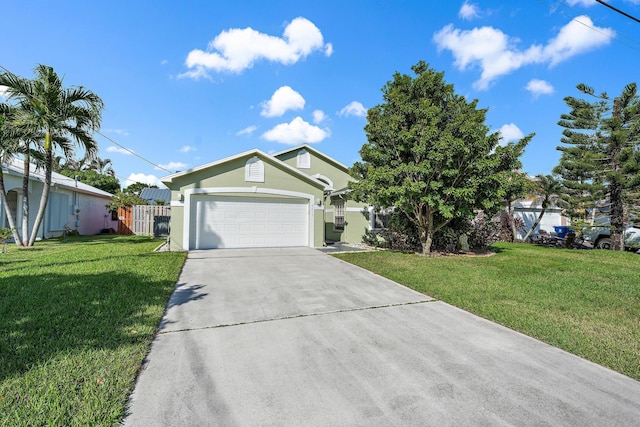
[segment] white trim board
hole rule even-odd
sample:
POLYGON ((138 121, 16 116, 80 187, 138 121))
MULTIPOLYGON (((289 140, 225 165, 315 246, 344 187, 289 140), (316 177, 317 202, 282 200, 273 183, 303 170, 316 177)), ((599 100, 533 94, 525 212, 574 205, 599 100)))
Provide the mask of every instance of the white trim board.
POLYGON ((188 189, 184 191, 183 235, 183 248, 190 250, 191 201, 191 197, 195 195, 212 195, 230 193, 238 193, 249 194, 253 193, 260 194, 266 194, 295 197, 301 198, 309 200, 309 225, 308 229, 309 237, 309 247, 315 247, 314 235, 315 235, 314 225, 315 211, 314 207, 316 199, 314 195, 310 194, 286 190, 266 188, 254 186, 250 187, 212 187, 206 188, 188 189))

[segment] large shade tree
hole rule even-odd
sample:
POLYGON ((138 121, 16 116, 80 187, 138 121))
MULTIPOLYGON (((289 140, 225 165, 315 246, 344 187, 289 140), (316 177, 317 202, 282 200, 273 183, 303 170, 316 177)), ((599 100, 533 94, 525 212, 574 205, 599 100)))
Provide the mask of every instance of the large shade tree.
POLYGON ((20 77, 8 72, 0 74, 0 85, 5 86, 9 102, 13 101, 16 108, 15 124, 29 129, 31 133, 42 133, 42 139, 38 141, 44 154, 45 182, 35 222, 27 243, 28 247, 33 245, 43 218, 50 192, 54 153, 57 147, 69 155, 70 151, 79 146, 84 152, 86 158, 94 158, 97 152, 97 144, 93 137, 93 132, 99 130, 103 106, 103 102, 95 93, 80 86, 65 88, 62 80, 50 66, 38 65, 34 70, 35 78, 31 80, 20 77))
POLYGON ((500 210, 505 198, 504 173, 520 167, 518 158, 529 138, 517 144, 511 143, 501 146, 499 132, 491 133, 485 122, 486 110, 477 108, 478 100, 469 102, 462 96, 456 94, 452 85, 445 82, 442 72, 437 72, 422 61, 412 67, 416 77, 398 73, 383 88, 383 102, 369 110, 365 130, 368 141, 360 151, 362 162, 356 162, 351 171, 356 181, 351 184, 353 198, 382 208, 395 207, 417 226, 423 255, 430 255, 433 234, 456 218, 472 217, 478 209, 490 213, 500 210))
POLYGON ((625 205, 634 206, 638 204, 638 190, 640 186, 640 103, 636 84, 632 83, 626 86, 620 95, 612 99, 605 93, 596 95, 594 89, 584 84, 577 85, 578 91, 592 99, 566 97, 565 101, 570 109, 570 113, 562 114, 559 123, 564 128, 562 140, 563 145, 557 148, 562 152, 560 163, 554 171, 560 174, 573 204, 582 207, 591 204, 593 208, 596 203, 608 200, 610 216, 612 250, 623 250, 625 205))

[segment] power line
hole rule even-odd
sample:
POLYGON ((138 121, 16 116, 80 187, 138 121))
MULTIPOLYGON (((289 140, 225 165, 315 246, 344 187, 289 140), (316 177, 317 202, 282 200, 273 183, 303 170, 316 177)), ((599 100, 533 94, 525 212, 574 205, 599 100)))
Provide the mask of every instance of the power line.
POLYGON ((173 172, 161 166, 156 164, 140 155, 132 150, 122 145, 111 138, 98 131, 96 133, 100 135, 114 144, 123 149, 129 153, 135 156, 157 168, 165 171, 171 174, 173 173, 173 172))
POLYGON ((613 10, 618 13, 631 19, 639 23, 640 23, 640 20, 629 14, 605 2, 601 0, 594 0, 597 2, 613 10))
POLYGON ((552 5, 545 1, 541 0, 534 0, 538 3, 546 7, 553 12, 553 11, 558 10, 558 6, 561 6, 575 13, 576 15, 570 16, 562 10, 559 10, 560 13, 570 19, 574 20, 580 24, 594 31, 611 39, 616 42, 636 51, 640 51, 640 42, 620 32, 616 31, 616 35, 620 36, 636 45, 634 46, 626 43, 618 37, 607 34, 592 26, 585 23, 578 19, 578 18, 584 14, 562 1, 557 1, 555 2, 557 6, 552 5))

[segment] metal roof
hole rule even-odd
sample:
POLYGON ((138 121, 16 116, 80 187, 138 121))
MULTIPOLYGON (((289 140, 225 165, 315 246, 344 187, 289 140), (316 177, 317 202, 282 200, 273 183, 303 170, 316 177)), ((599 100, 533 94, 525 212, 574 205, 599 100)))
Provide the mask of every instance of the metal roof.
MULTIPOLYGON (((70 190, 112 199, 113 195, 112 194, 76 180, 72 178, 63 175, 56 172, 52 172, 52 187, 58 187, 65 188, 70 190)), ((22 177, 24 173, 24 163, 22 159, 15 158, 9 163, 2 164, 3 169, 7 171, 7 173, 20 176, 22 177)), ((35 164, 30 164, 30 179, 39 181, 44 183, 45 177, 45 172, 43 168, 38 168, 35 164)))
POLYGON ((170 203, 171 195, 171 190, 167 189, 151 188, 144 188, 141 193, 141 198, 147 200, 149 204, 153 205, 156 200, 160 200, 165 202, 168 204, 170 203))

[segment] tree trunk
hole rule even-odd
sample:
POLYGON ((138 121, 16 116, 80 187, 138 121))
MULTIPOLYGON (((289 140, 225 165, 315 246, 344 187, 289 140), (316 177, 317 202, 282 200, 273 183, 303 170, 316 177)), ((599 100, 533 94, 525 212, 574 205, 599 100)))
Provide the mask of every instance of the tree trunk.
POLYGON ((526 241, 527 239, 534 230, 538 227, 545 212, 547 206, 543 203, 541 212, 537 218, 535 222, 525 235, 523 240, 526 241))
POLYGON ((433 237, 433 213, 427 205, 426 210, 421 209, 418 218, 418 230, 420 235, 420 239, 422 246, 422 256, 431 256, 431 249, 433 237))
POLYGON ((22 230, 23 246, 28 246, 29 228, 29 196, 28 192, 29 188, 30 170, 30 159, 28 154, 25 154, 24 157, 23 168, 22 199, 22 230))
POLYGON ((610 195, 611 211, 610 221, 611 229, 610 235, 611 239, 611 250, 624 251, 624 213, 622 195, 622 186, 618 183, 611 183, 609 186, 610 195))
POLYGON ((512 206, 512 200, 508 199, 510 200, 507 200, 507 216, 511 232, 512 240, 510 241, 515 242, 517 238, 517 232, 515 224, 514 212, 512 206))
POLYGON ((33 246, 37 237, 38 231, 44 217, 44 213, 47 205, 51 186, 52 168, 53 161, 51 141, 51 135, 47 132, 45 136, 45 179, 44 186, 37 214, 28 244, 28 246, 33 246))
POLYGON ((15 220, 8 204, 7 195, 4 182, 4 173, 0 164, 0 196, 7 220, 10 229, 11 229, 14 240, 17 246, 23 246, 22 240, 20 235, 15 225, 15 220))

